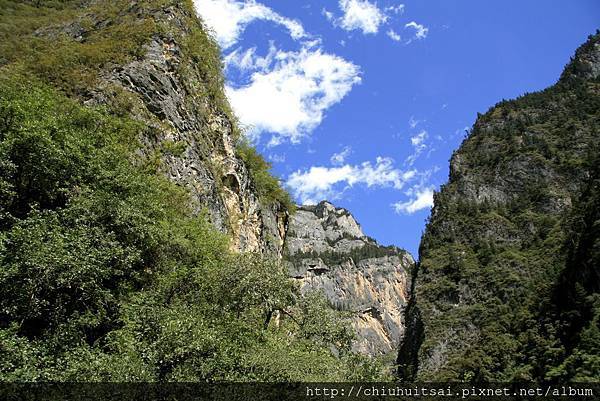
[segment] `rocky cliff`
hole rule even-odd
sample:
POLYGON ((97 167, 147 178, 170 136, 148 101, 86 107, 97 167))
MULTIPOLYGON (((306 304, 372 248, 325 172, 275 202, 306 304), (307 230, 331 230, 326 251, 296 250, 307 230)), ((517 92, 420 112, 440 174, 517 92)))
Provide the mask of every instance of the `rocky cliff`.
POLYGON ((0 373, 10 380, 82 381, 345 380, 369 377, 369 365, 340 354, 336 347, 347 339, 344 326, 320 324, 347 315, 357 334, 354 349, 366 355, 388 354, 400 344, 398 359, 400 377, 423 380, 598 380, 600 376, 599 226, 600 34, 594 36, 578 50, 556 85, 543 91, 500 103, 478 118, 468 138, 452 157, 449 181, 435 197, 435 204, 420 247, 420 262, 414 270, 412 257, 396 247, 382 247, 365 235, 351 214, 326 202, 300 208, 291 220, 282 191, 260 157, 240 144, 235 120, 224 96, 219 50, 198 19, 191 1, 0 1, 0 140, 0 201, 1 333, 3 342, 0 373), (328 308, 301 308, 285 274, 255 255, 229 254, 224 240, 178 207, 186 198, 196 215, 205 211, 215 227, 229 235, 232 249, 286 258, 290 275, 299 282, 302 292, 322 291, 336 314, 328 308), (142 145, 133 156, 122 142, 132 131, 142 145), (278 325, 268 323, 276 311, 297 316, 278 325), (166 186, 156 177, 165 177, 188 190, 189 200, 174 186, 166 186), (32 90, 19 100, 23 86, 32 90))
MULTIPOLYGON (((354 380, 376 381, 388 376, 378 361, 351 352, 351 331, 321 296, 300 297, 280 259, 287 229, 289 198, 270 172, 264 159, 240 139, 224 93, 219 50, 198 21, 191 1, 153 0, 99 0, 33 1, 0 0, 0 381, 38 382, 220 382, 340 382, 354 380)), ((362 298, 376 305, 400 294, 392 292, 387 298, 375 292, 362 298)), ((351 232, 359 239, 366 241, 358 229, 351 232)))
POLYGON ((324 201, 315 206, 300 206, 291 219, 285 245, 285 257, 289 264, 290 275, 300 283, 302 293, 310 291, 322 291, 333 308, 342 312, 346 312, 357 337, 353 346, 354 350, 370 356, 379 356, 396 350, 404 331, 403 312, 408 296, 409 271, 414 262, 412 258, 407 252, 392 246, 384 247, 365 235, 354 217, 345 209, 337 208, 329 202, 324 201))
POLYGON ((162 169, 169 178, 190 190, 197 209, 206 208, 213 223, 220 229, 231 234, 234 248, 243 251, 252 251, 280 255, 286 228, 288 212, 279 202, 264 203, 260 200, 246 165, 236 152, 236 142, 240 136, 235 131, 235 122, 226 105, 209 96, 211 83, 200 65, 213 61, 190 56, 189 40, 200 40, 198 31, 194 32, 193 28, 199 29, 199 23, 190 7, 175 3, 157 10, 153 17, 168 24, 171 31, 163 35, 155 34, 144 47, 144 56, 122 66, 103 72, 101 81, 90 102, 103 103, 110 101, 106 93, 123 91, 132 95, 134 116, 155 127, 154 137, 145 139, 149 150, 164 149, 164 144, 180 148, 178 152, 161 152, 162 169))
POLYGON ((400 375, 407 379, 434 380, 545 380, 600 377, 599 367, 585 358, 598 354, 599 339, 587 340, 588 348, 573 361, 573 353, 587 328, 597 326, 597 305, 591 299, 598 292, 587 285, 589 290, 578 292, 576 279, 565 287, 564 272, 576 270, 580 276, 598 280, 598 266, 593 266, 592 256, 575 268, 568 261, 581 236, 588 238, 588 251, 596 239, 591 239, 589 231, 595 220, 589 200, 590 188, 597 185, 596 173, 600 139, 600 34, 595 34, 578 50, 556 85, 540 92, 525 95, 515 100, 501 102, 477 119, 468 137, 452 156, 449 180, 435 196, 435 204, 420 245, 419 262, 413 281, 414 290, 407 310, 408 332, 399 352, 400 375), (589 219, 587 223, 573 228, 573 221, 589 219), (577 330, 564 331, 576 321, 577 330))
POLYGON ((0 44, 0 65, 46 83, 91 109, 103 109, 120 118, 133 119, 140 123, 137 138, 140 143, 134 162, 152 174, 159 173, 186 190, 195 214, 206 213, 213 225, 230 237, 233 250, 282 257, 285 243, 292 276, 301 282, 302 291, 323 290, 331 305, 343 314, 349 313, 358 338, 353 347, 364 354, 379 355, 395 350, 403 332, 402 311, 407 296, 407 272, 413 261, 407 253, 396 248, 379 246, 375 241, 365 236, 353 217, 346 211, 325 202, 316 207, 301 207, 294 218, 293 226, 288 230, 289 200, 267 170, 268 164, 249 147, 241 143, 235 118, 223 93, 223 80, 219 50, 198 19, 191 1, 150 0, 141 2, 88 0, 84 2, 71 1, 45 5, 25 4, 9 1, 1 16, 7 21, 0 31, 8 40, 0 44))
MULTIPOLYGON (((223 94, 220 55, 218 48, 204 30, 191 2, 154 1, 134 2, 120 1, 109 3, 102 1, 88 1, 84 8, 75 2, 66 2, 55 11, 51 7, 44 11, 52 22, 37 29, 32 33, 40 47, 32 56, 30 69, 76 97, 88 106, 106 106, 117 114, 130 116, 142 122, 147 128, 139 134, 144 147, 140 151, 148 156, 155 168, 173 181, 189 190, 195 211, 206 210, 215 226, 231 235, 233 248, 242 251, 256 251, 280 256, 289 212, 280 202, 260 199, 256 183, 236 148, 240 136, 233 115, 223 94), (54 58, 53 51, 65 51, 67 60, 54 58), (39 44, 48 41, 48 50, 39 44), (75 59, 69 65, 71 53, 75 59), (91 54, 97 50, 105 54, 91 54)), ((3 54, 11 61, 9 51, 3 54)), ((23 57, 23 50, 14 57, 23 57)))

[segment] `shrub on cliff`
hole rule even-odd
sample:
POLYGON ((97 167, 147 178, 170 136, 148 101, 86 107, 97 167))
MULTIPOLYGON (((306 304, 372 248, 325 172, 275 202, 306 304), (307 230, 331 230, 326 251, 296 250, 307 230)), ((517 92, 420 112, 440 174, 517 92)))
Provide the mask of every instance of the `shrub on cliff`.
POLYGON ((0 279, 0 380, 114 381, 305 380, 342 380, 356 374, 373 375, 363 360, 348 353, 348 331, 312 297, 299 303, 296 290, 281 265, 254 254, 241 255, 230 252, 227 237, 214 229, 202 215, 196 217, 189 211, 187 195, 182 189, 144 168, 144 160, 134 152, 139 131, 146 128, 130 119, 113 117, 100 110, 88 109, 37 82, 11 74, 0 79, 0 279), (271 320, 275 312, 283 316, 279 325, 271 320))

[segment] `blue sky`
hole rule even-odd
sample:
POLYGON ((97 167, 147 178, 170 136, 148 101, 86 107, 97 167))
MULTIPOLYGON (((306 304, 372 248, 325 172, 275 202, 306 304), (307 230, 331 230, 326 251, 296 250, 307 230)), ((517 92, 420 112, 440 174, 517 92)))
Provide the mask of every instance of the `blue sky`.
POLYGON ((596 0, 560 1, 539 1, 423 0, 413 1, 331 0, 327 1, 271 0, 195 0, 197 10, 221 46, 227 79, 227 94, 246 132, 298 203, 313 203, 325 199, 350 210, 361 224, 365 232, 383 244, 393 244, 406 249, 416 257, 419 241, 430 209, 433 193, 447 180, 449 159, 480 111, 484 112, 499 101, 544 88, 554 83, 576 48, 600 26, 600 2, 596 0))

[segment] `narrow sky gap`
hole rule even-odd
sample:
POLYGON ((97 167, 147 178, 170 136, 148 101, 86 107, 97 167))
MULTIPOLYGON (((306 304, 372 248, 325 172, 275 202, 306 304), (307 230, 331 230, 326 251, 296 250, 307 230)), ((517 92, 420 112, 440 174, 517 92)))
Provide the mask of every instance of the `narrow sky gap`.
POLYGON ((222 46, 227 79, 227 93, 250 138, 254 141, 298 202, 317 202, 325 198, 350 210, 362 225, 366 233, 384 244, 396 244, 417 256, 418 243, 432 202, 433 194, 447 179, 449 159, 480 112, 484 112, 499 101, 544 88, 554 83, 576 48, 598 27, 594 16, 600 15, 600 2, 589 0, 575 2, 525 3, 513 0, 493 4, 476 1, 399 1, 343 0, 324 3, 316 1, 288 2, 242 0, 195 0, 196 8, 222 46))

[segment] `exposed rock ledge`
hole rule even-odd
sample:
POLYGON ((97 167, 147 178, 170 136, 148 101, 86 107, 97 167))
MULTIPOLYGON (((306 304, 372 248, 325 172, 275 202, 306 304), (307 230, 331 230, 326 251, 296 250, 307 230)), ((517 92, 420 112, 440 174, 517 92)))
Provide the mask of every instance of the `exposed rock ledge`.
POLYGON ((396 247, 384 247, 365 235, 354 217, 345 209, 337 208, 329 202, 324 201, 315 206, 300 206, 291 219, 286 239, 285 254, 291 276, 300 281, 302 293, 312 290, 321 290, 336 310, 352 312, 350 321, 358 336, 353 346, 355 351, 372 356, 382 355, 396 350, 404 331, 403 311, 408 299, 409 282, 408 273, 414 261, 409 253, 396 247))

